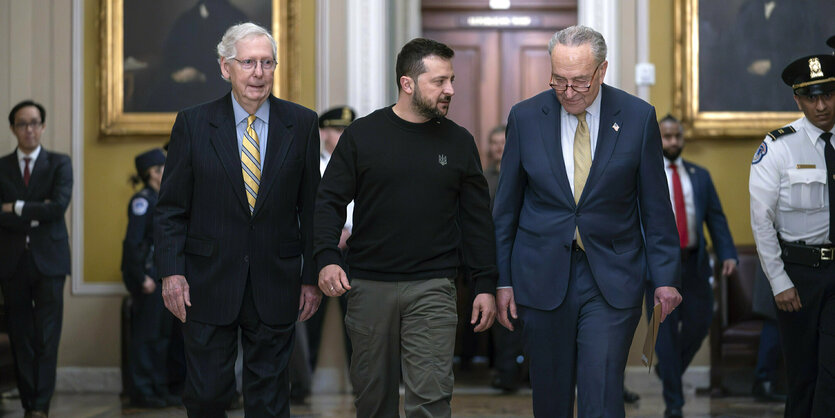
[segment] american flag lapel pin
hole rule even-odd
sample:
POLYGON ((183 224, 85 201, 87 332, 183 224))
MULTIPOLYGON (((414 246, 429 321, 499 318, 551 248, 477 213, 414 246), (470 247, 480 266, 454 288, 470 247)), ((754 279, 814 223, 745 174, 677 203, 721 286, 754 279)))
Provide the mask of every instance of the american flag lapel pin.
POLYGON ((614 123, 612 126, 613 130, 617 132, 618 132, 620 127, 619 126, 617 123, 614 123))

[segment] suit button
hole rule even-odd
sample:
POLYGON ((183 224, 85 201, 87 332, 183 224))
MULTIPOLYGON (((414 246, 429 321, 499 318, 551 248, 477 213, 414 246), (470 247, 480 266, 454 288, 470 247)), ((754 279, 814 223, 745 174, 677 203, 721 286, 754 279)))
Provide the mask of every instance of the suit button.
POLYGON ((247 254, 245 257, 244 255, 244 262, 247 263, 249 262, 249 258, 247 254))

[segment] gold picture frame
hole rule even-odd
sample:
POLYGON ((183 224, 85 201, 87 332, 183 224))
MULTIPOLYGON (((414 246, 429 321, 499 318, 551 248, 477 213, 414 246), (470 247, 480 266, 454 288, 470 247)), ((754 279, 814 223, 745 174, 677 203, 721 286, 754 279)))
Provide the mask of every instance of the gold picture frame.
MULTIPOLYGON (((126 111, 125 102, 124 12, 124 0, 101 0, 100 17, 100 40, 101 44, 100 63, 100 133, 105 137, 157 135, 169 135, 176 116, 176 112, 126 111)), ((292 94, 293 87, 288 80, 294 65, 290 56, 295 52, 290 50, 293 21, 296 9, 295 0, 263 0, 271 3, 271 30, 277 44, 277 66, 273 89, 273 95, 281 97, 292 94)), ((147 22, 149 27, 153 27, 153 22, 147 22)))
MULTIPOLYGON (((716 105, 716 97, 712 97, 714 109, 705 110, 704 102, 699 99, 700 83, 709 83, 702 76, 710 76, 716 85, 712 91, 725 89, 728 96, 739 95, 754 103, 769 103, 774 94, 779 94, 779 100, 791 100, 791 91, 779 78, 780 71, 792 60, 810 54, 793 47, 789 52, 777 56, 769 62, 770 71, 766 88, 744 88, 744 78, 721 72, 731 66, 721 57, 729 57, 728 62, 750 48, 769 48, 766 40, 747 41, 739 39, 726 39, 718 45, 726 51, 705 48, 704 53, 716 54, 710 57, 700 54, 700 0, 674 0, 674 89, 673 112, 680 116, 689 136, 698 137, 764 137, 766 132, 779 128, 802 116, 795 108, 790 111, 758 111, 750 109, 738 109, 731 105, 726 108, 716 105), (700 67, 700 56, 719 62, 714 71, 700 67)), ((756 9, 748 2, 730 0, 726 2, 715 2, 701 3, 724 10, 716 10, 727 15, 732 8, 740 13, 732 17, 738 24, 743 22, 742 12, 764 10, 758 4, 756 9)), ((767 5, 764 11, 768 20, 770 11, 780 20, 769 25, 759 25, 769 30, 795 30, 808 27, 781 14, 786 9, 769 10, 767 5)), ((803 38, 803 42, 793 38, 794 45, 806 45, 817 53, 828 53, 824 43, 826 38, 822 35, 820 40, 803 38)), ((813 11, 805 10, 807 22, 819 19, 813 11)), ((715 31, 714 26, 704 29, 715 31)))

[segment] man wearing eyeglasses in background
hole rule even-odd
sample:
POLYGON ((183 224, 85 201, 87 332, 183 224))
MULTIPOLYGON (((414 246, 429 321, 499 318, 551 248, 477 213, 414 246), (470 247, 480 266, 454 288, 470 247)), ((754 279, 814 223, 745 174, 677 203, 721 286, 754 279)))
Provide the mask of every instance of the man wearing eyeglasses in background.
POLYGON ((312 224, 314 197, 319 180, 319 138, 316 112, 271 96, 276 60, 276 44, 269 32, 253 23, 230 26, 217 47, 221 75, 231 83, 231 92, 218 100, 179 112, 173 127, 166 166, 155 215, 155 257, 166 307, 183 322, 187 375, 183 399, 190 417, 221 417, 236 392, 234 370, 239 328, 243 347, 243 390, 245 415, 289 417, 289 395, 288 364, 293 345, 294 323, 308 319, 322 301, 312 260, 312 224))
POLYGON ((70 255, 67 229, 64 216, 71 198, 73 178, 70 158, 66 155, 45 150, 40 143, 45 127, 46 112, 43 106, 30 100, 17 103, 9 113, 10 127, 18 142, 16 151, 0 159, 0 282, 4 299, 6 318, 15 365, 15 372, 20 398, 26 417, 46 417, 55 387, 57 355, 61 331, 63 310, 63 290, 66 276, 70 273, 70 255))
POLYGON ((549 44, 552 88, 514 106, 510 112, 500 180, 493 209, 496 234, 499 275, 497 299, 499 321, 509 329, 513 328, 508 316, 521 318, 525 351, 529 358, 534 414, 540 417, 573 417, 575 389, 578 397, 578 416, 624 417, 623 376, 629 348, 640 317, 645 277, 653 281, 655 304, 661 304, 661 320, 682 301, 678 292, 680 263, 679 242, 663 166, 660 135, 654 107, 622 91, 603 84, 607 68, 605 39, 597 32, 585 26, 574 26, 555 33, 549 44))

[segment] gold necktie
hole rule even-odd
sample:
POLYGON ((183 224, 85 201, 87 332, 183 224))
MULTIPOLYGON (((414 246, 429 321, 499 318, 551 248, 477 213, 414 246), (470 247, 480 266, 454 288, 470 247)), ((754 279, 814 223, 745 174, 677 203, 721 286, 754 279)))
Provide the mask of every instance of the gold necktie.
MULTIPOLYGON (((587 180, 592 160, 591 155, 590 137, 588 127, 586 120, 586 111, 576 116, 579 122, 575 133, 573 150, 574 158, 574 195, 575 203, 579 202, 587 180)), ((576 240, 578 245, 581 249, 585 250, 579 234, 578 229, 576 229, 576 240)))
POLYGON ((242 150, 241 154, 242 170, 250 213, 253 213, 259 189, 261 173, 261 163, 259 141, 258 137, 252 125, 256 118, 256 115, 249 115, 247 122, 247 126, 242 143, 242 150))

